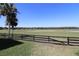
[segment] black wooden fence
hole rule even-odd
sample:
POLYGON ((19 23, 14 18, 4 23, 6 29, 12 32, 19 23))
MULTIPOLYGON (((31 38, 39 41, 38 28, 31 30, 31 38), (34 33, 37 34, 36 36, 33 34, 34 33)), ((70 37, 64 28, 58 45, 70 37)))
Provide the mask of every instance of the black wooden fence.
MULTIPOLYGON (((68 45, 70 45, 70 43, 75 43, 79 44, 79 37, 72 37, 60 36, 53 36, 41 35, 33 35, 21 34, 15 34, 12 36, 10 37, 16 40, 26 40, 37 41, 37 39, 45 40, 45 38, 48 43, 50 42, 50 41, 62 43, 68 45), (53 39, 54 38, 62 38, 64 39, 61 41, 62 40, 53 39), (65 38, 67 40, 63 41, 65 38)), ((8 38, 8 34, 6 33, 0 33, 0 38, 8 38)))

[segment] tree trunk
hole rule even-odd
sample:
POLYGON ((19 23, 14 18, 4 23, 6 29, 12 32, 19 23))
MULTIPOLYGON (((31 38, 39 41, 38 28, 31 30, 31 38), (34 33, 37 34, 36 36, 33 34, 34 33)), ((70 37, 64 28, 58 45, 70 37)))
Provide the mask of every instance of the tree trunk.
POLYGON ((14 26, 12 26, 12 39, 13 37, 14 26))
POLYGON ((9 28, 8 26, 8 38, 10 38, 10 24, 8 24, 9 28))

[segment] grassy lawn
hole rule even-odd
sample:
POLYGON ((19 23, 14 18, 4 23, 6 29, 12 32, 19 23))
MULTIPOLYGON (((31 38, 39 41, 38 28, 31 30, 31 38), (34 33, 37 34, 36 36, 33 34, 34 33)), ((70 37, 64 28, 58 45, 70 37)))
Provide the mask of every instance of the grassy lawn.
MULTIPOLYGON (((11 47, 3 50, 0 50, 0 56, 26 56, 24 55, 28 56, 32 54, 33 43, 31 42, 23 41, 19 40, 19 42, 22 42, 22 44, 11 47)), ((4 43, 4 45, 5 45, 5 44, 4 43)))
POLYGON ((57 45, 45 43, 40 43, 28 41, 20 41, 24 43, 23 44, 12 47, 5 49, 0 51, 0 56, 74 56, 79 54, 75 52, 78 52, 79 48, 78 46, 69 46, 57 45))
MULTIPOLYGON (((1 55, 5 56, 3 55, 8 56, 6 55, 10 56, 8 55, 15 56, 26 56, 24 55, 28 56, 32 56, 30 55, 36 56, 34 55, 41 56, 39 55, 43 56, 41 55, 46 56, 50 56, 48 55, 53 56, 53 55, 56 56, 54 55, 61 56, 59 55, 63 56, 62 55, 66 56, 79 55, 79 46, 73 46, 63 45, 59 45, 47 43, 42 43, 30 41, 16 40, 23 43, 22 44, 13 46, 3 50, 0 50, 0 55, 1 55)), ((74 30, 75 31, 69 30, 30 30, 32 29, 28 30, 27 29, 23 30, 14 30, 14 34, 24 34, 39 35, 49 35, 53 36, 51 35, 56 36, 66 36, 75 37, 79 37, 79 32, 77 32, 74 30)), ((0 33, 8 33, 8 31, 6 30, 0 30, 0 33)), ((62 38, 58 39, 61 40, 61 39, 62 38)), ((63 40, 65 40, 64 38, 63 40)))
POLYGON ((71 46, 57 45, 44 43, 36 43, 38 42, 34 43, 34 47, 36 48, 33 48, 33 54, 31 55, 42 56, 74 56, 79 55, 78 53, 77 55, 77 53, 79 49, 79 47, 77 46, 71 46))

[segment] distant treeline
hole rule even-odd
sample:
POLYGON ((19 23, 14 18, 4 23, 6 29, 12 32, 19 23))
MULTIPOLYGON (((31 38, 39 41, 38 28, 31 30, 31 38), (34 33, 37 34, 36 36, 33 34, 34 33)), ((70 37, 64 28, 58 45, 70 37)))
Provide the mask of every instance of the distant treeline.
MULTIPOLYGON (((16 29, 79 29, 79 27, 15 27, 17 28, 13 28, 16 29)), ((8 27, 0 27, 0 29, 8 29, 8 27)))

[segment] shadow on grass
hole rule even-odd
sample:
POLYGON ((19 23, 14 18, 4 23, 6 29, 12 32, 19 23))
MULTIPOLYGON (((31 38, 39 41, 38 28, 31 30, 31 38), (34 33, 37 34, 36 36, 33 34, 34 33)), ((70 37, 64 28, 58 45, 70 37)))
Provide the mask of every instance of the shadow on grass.
POLYGON ((0 50, 3 50, 14 46, 22 44, 22 42, 17 41, 10 38, 11 39, 7 39, 3 38, 1 39, 0 40, 0 50))

